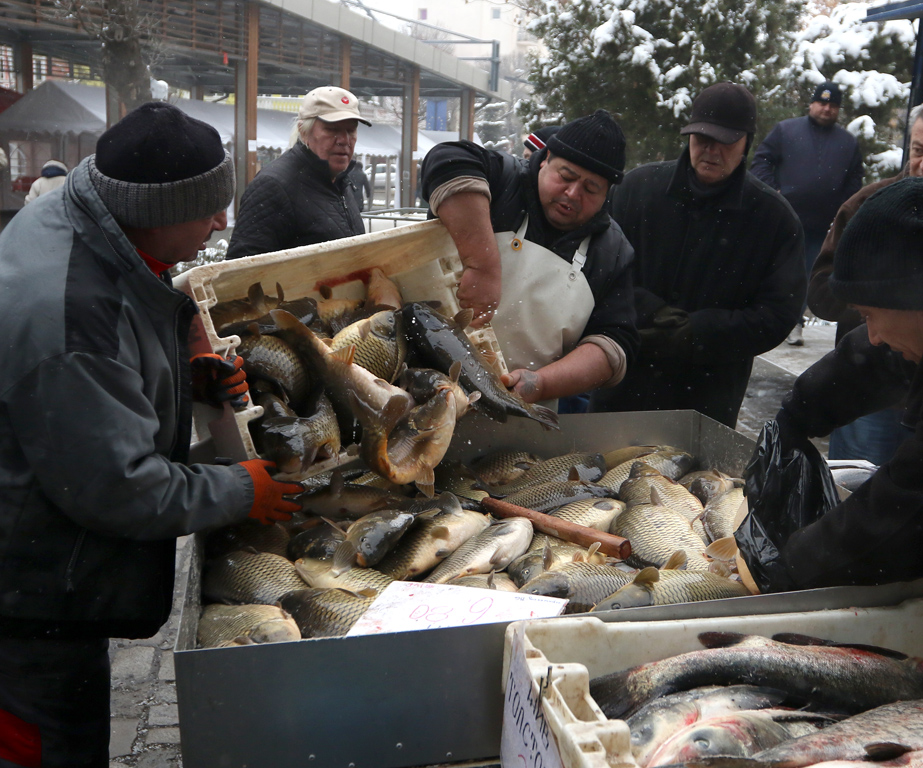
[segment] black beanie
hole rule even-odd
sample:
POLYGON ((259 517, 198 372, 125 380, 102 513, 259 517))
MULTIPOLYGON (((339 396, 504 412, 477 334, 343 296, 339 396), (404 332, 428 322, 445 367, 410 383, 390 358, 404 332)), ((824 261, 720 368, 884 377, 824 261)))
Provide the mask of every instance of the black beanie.
POLYGON ((546 146, 548 151, 605 178, 612 184, 621 183, 626 155, 626 140, 620 127, 606 110, 598 109, 593 115, 582 117, 568 123, 548 139, 546 146))
POLYGON ((845 228, 835 253, 833 273, 830 278, 830 285, 836 297, 845 303, 886 309, 909 310, 923 310, 923 178, 906 178, 880 190, 864 202, 845 228))
POLYGON ((144 228, 167 226, 205 218, 226 209, 233 198, 235 177, 231 156, 224 150, 219 133, 210 125, 187 115, 175 106, 160 102, 150 102, 135 109, 101 136, 89 165, 91 180, 107 208, 122 225, 144 228))

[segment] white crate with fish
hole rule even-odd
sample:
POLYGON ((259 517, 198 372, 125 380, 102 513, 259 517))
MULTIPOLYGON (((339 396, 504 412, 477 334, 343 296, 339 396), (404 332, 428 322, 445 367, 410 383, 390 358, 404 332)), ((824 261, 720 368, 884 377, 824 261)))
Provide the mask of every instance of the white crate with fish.
MULTIPOLYGON (((237 412, 226 405, 223 412, 197 403, 195 418, 199 461, 220 456, 239 461, 259 456, 274 459, 288 478, 308 477, 340 463, 352 438, 348 421, 356 417, 369 435, 390 436, 388 425, 399 419, 435 430, 435 423, 451 425, 476 398, 468 395, 479 387, 480 409, 498 411, 506 418, 506 401, 512 399, 496 378, 507 369, 492 329, 457 328, 458 305, 454 293, 461 267, 453 242, 441 222, 429 221, 393 230, 199 267, 180 274, 175 285, 193 298, 199 309, 190 337, 190 352, 243 356, 251 388, 251 405, 237 412), (431 335, 452 330, 468 345, 452 382, 398 381, 410 335, 426 344, 431 335), (438 402, 410 416, 417 403, 408 391, 428 385, 439 392, 438 402), (491 372, 488 378, 475 369, 475 362, 491 372)), ((428 347, 428 364, 450 370, 446 347, 428 347)), ((363 457, 370 464, 388 459, 370 437, 363 457)), ((520 403, 522 411, 540 411, 520 403)))
POLYGON ((639 623, 605 623, 589 616, 513 623, 507 627, 504 660, 505 703, 502 754, 504 764, 542 765, 546 768, 658 768, 665 765, 799 767, 835 760, 880 762, 884 765, 919 765, 923 755, 923 599, 916 597, 895 606, 639 623))
MULTIPOLYGON (((499 752, 501 657, 505 622, 356 637, 343 635, 391 578, 506 589, 524 579, 541 581, 540 594, 553 597, 554 579, 543 579, 544 557, 521 549, 534 541, 524 520, 491 526, 478 505, 487 493, 473 483, 471 466, 533 509, 566 501, 576 517, 546 515, 559 524, 580 520, 602 542, 613 518, 625 505, 602 484, 562 479, 581 472, 598 480, 640 454, 669 473, 688 472, 692 460, 738 478, 753 451, 753 441, 692 411, 561 416, 559 430, 546 431, 532 419, 512 419, 502 424, 477 414, 463 420, 443 462, 437 468, 434 490, 454 494, 422 502, 437 505, 421 512, 417 500, 389 496, 388 528, 402 527, 402 537, 385 548, 367 547, 361 536, 317 524, 290 534, 278 527, 255 530, 268 541, 238 540, 239 530, 199 538, 186 595, 175 659, 185 765, 195 768, 223 764, 229 757, 252 766, 300 765, 299 756, 314 755, 318 764, 369 764, 398 767, 495 757, 499 752), (281 603, 295 621, 260 607, 224 635, 215 629, 220 622, 238 622, 249 609, 200 608, 204 602, 281 603), (512 458, 523 479, 548 481, 518 489, 515 478, 503 478, 512 458), (336 562, 336 554, 349 539, 356 545, 351 553, 360 567, 336 562), (275 630, 297 639, 296 628, 303 642, 279 642, 275 630), (247 646, 211 647, 234 641, 239 633, 247 646), (362 739, 353 738, 353 723, 363 723, 362 739), (672 445, 676 450, 650 451, 649 445, 672 445), (294 721, 312 724, 310 728, 293 728, 294 721)), ((740 597, 603 611, 600 615, 617 622, 765 613, 899 602, 907 589, 893 587, 740 597)), ((567 598, 582 611, 616 590, 598 572, 587 545, 568 547, 553 544, 569 560, 552 569, 567 575, 567 598), (586 584, 570 579, 581 570, 586 584)), ((339 479, 306 495, 305 506, 331 520, 383 492, 339 479)), ((605 576, 623 585, 629 578, 610 567, 605 576)), ((630 474, 623 466, 624 477, 609 476, 608 483, 623 485, 630 474)), ((677 490, 662 482, 664 495, 677 490)), ((690 547, 688 558, 704 556, 690 547)))

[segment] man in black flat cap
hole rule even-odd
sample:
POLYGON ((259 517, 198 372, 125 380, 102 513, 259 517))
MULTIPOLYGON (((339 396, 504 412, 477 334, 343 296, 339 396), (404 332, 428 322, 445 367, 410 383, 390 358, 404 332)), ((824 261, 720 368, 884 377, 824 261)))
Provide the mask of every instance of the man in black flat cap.
POLYGON ((618 387, 593 393, 590 411, 624 411, 694 409, 733 428, 747 388, 753 357, 780 344, 797 319, 805 293, 802 229, 786 200, 746 171, 745 159, 756 127, 756 103, 751 93, 741 85, 725 82, 706 87, 694 100, 690 122, 680 131, 689 141, 678 160, 646 164, 630 172, 614 194, 610 211, 635 249, 633 272, 635 303, 641 346, 638 360, 618 387))
MULTIPOLYGON (((790 203, 801 221, 804 230, 806 275, 810 275, 814 261, 819 253, 828 230, 842 204, 862 187, 863 177, 862 159, 856 138, 837 124, 843 94, 839 86, 831 81, 824 81, 816 87, 806 116, 784 120, 774 127, 756 150, 751 170, 756 177, 780 192, 790 203)), ((803 316, 789 335, 788 344, 803 346, 803 316)))
POLYGON ((300 485, 277 482, 269 474, 272 463, 257 459, 230 466, 188 465, 192 399, 196 396, 216 406, 246 396, 246 378, 234 363, 207 353, 189 360, 187 338, 196 307, 189 297, 171 287, 169 267, 194 258, 212 232, 226 228, 226 208, 234 195, 234 168, 216 130, 168 104, 152 103, 138 107, 100 137, 95 152, 69 173, 65 183, 17 213, 0 238, 0 470, 0 766, 107 768, 110 694, 108 637, 149 638, 166 622, 172 608, 176 538, 209 527, 242 522, 249 517, 265 523, 288 518, 298 506, 282 497, 301 490, 300 485))
POLYGON ((474 310, 476 327, 495 317, 493 326, 511 374, 504 380, 529 402, 549 401, 620 382, 638 347, 631 296, 631 247, 605 207, 610 186, 620 182, 625 161, 625 139, 617 123, 603 110, 571 121, 547 139, 546 145, 526 161, 464 141, 439 144, 428 153, 422 167, 423 193, 432 211, 443 221, 453 239, 464 267, 457 292, 460 306, 474 310))

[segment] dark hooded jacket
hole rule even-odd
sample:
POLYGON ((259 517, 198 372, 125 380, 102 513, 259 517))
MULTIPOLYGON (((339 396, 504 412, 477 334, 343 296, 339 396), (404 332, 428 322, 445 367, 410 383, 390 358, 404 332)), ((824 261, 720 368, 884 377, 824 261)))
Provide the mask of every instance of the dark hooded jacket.
POLYGON ((792 583, 779 585, 780 590, 794 587, 802 589, 853 584, 877 584, 923 577, 923 366, 907 361, 886 346, 872 346, 865 326, 854 329, 830 352, 797 379, 777 418, 785 436, 821 437, 859 417, 907 401, 904 423, 914 429, 892 458, 850 496, 815 523, 795 532, 784 546, 781 556, 792 583))
POLYGON ((721 188, 704 193, 694 190, 688 147, 677 161, 646 164, 630 172, 614 194, 611 211, 635 250, 633 281, 639 329, 652 328, 654 312, 666 306, 686 311, 689 319, 682 344, 669 357, 651 357, 643 341, 639 359, 616 388, 596 391, 591 399, 590 411, 622 411, 694 409, 734 428, 749 378, 753 357, 780 344, 800 317, 806 286, 801 225, 788 203, 778 194, 747 172, 743 162, 721 188))
POLYGON ((618 343, 625 353, 629 368, 638 349, 638 339, 634 324, 630 265, 633 254, 631 246, 604 206, 588 223, 576 230, 564 232, 551 227, 545 218, 538 196, 538 172, 548 150, 537 151, 526 162, 503 152, 488 150, 468 141, 440 143, 427 154, 422 167, 423 196, 427 200, 431 192, 446 181, 463 176, 483 178, 488 181, 491 194, 490 215, 493 232, 516 231, 528 213, 529 221, 526 239, 550 250, 569 263, 583 239, 592 235, 583 271, 595 300, 595 306, 581 337, 597 334, 608 336, 618 343))
POLYGON ((244 192, 227 254, 228 259, 266 253, 358 235, 365 233, 358 201, 360 194, 350 178, 350 172, 357 163, 353 160, 348 168, 331 181, 329 164, 319 158, 301 141, 259 172, 244 192))
POLYGON ((196 308, 191 299, 152 273, 108 212, 88 177, 88 157, 69 174, 65 186, 40 198, 17 214, 0 236, 0 324, 5 338, 0 350, 0 636, 141 637, 152 636, 169 616, 173 601, 176 537, 209 527, 244 521, 253 502, 253 484, 243 466, 182 465, 188 457, 191 423, 191 391, 186 340, 196 308))

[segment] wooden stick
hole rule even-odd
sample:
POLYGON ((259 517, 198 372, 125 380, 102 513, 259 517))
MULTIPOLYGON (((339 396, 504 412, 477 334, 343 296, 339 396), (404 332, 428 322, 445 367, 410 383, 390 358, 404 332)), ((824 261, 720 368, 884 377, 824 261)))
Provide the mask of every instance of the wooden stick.
POLYGON ((597 541, 600 545, 598 552, 625 560, 631 553, 631 545, 627 539, 605 532, 583 526, 543 513, 491 498, 485 498, 480 502, 484 509, 498 517, 524 517, 530 520, 536 530, 588 548, 597 541))

